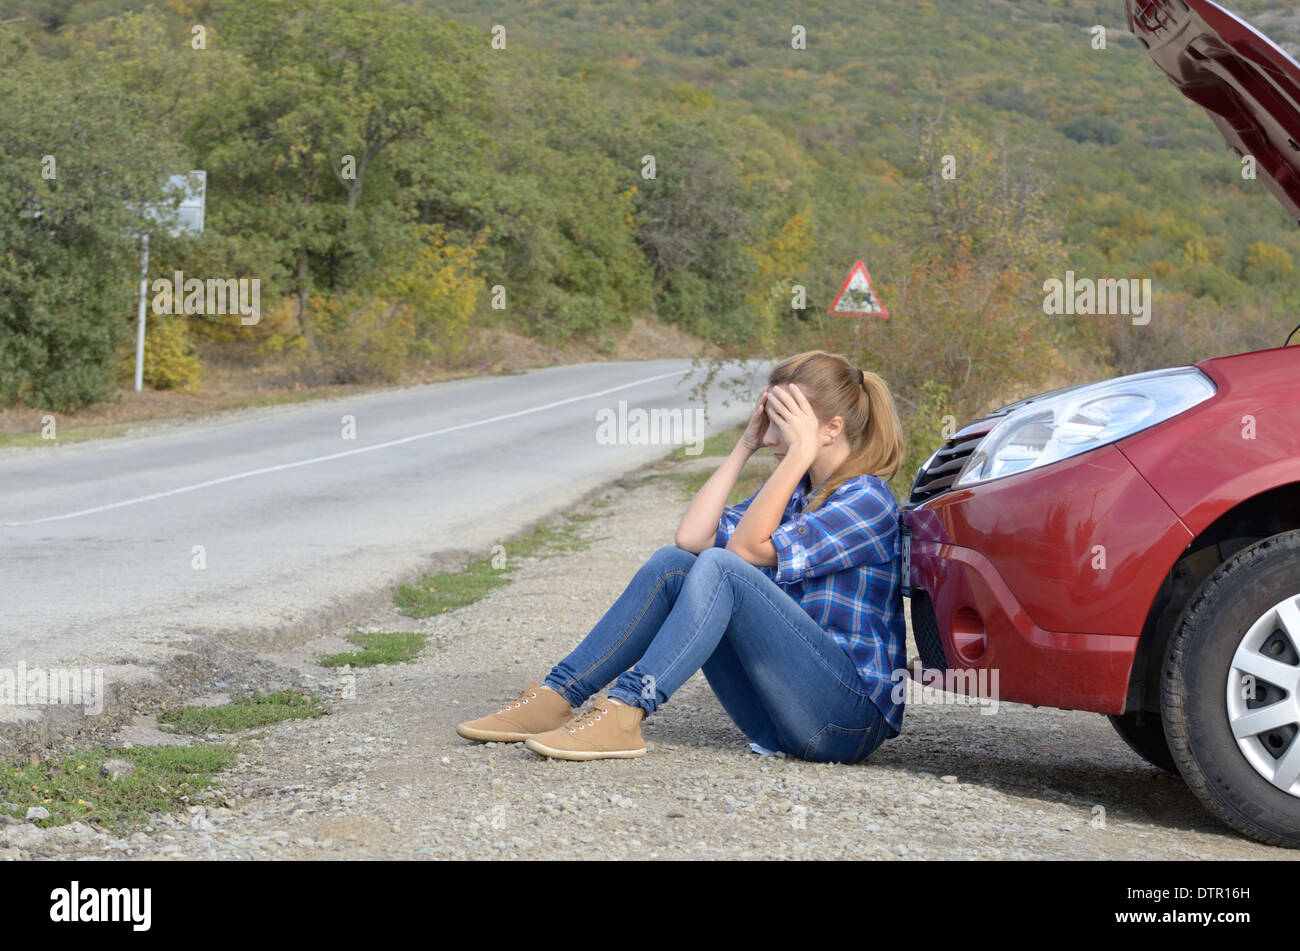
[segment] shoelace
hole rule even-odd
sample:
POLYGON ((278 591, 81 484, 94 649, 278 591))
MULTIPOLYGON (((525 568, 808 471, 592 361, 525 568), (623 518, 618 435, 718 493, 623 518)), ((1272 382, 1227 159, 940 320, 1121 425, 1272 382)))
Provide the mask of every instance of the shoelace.
POLYGON ((519 707, 529 702, 529 700, 536 698, 537 694, 535 690, 525 689, 515 700, 508 703, 497 711, 498 714, 503 713, 511 709, 519 707))
POLYGON ((599 719, 601 714, 608 715, 609 711, 608 706, 593 705, 573 716, 565 725, 565 729, 572 733, 579 729, 589 725, 594 725, 595 720, 599 719))

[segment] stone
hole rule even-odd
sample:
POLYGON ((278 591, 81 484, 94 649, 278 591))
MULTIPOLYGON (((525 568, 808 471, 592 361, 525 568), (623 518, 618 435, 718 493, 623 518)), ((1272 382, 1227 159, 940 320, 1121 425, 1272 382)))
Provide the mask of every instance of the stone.
POLYGON ((100 775, 113 781, 130 776, 135 772, 135 765, 129 761, 118 759, 105 760, 100 769, 100 775))

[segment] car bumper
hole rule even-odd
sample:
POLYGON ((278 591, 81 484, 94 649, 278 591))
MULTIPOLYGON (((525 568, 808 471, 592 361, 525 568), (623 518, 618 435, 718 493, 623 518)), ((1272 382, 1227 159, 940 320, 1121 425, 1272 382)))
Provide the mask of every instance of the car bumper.
MULTIPOLYGON (((930 610, 946 668, 996 670, 1000 700, 1110 713, 1123 712, 1135 650, 1153 600, 1170 567, 1192 539, 1192 534, 1117 448, 1109 446, 1040 469, 947 492, 903 513, 904 530, 911 534, 909 580, 913 590, 914 631, 920 645, 930 610)), ((934 667, 934 650, 926 663, 934 667)))

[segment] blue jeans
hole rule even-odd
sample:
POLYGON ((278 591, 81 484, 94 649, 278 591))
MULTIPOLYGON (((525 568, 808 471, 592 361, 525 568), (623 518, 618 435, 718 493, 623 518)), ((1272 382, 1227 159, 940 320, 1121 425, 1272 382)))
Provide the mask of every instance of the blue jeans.
POLYGON ((728 715, 752 742, 804 759, 855 763, 868 757, 888 734, 887 724, 868 694, 849 656, 786 592, 759 569, 732 552, 714 546, 697 555, 672 545, 658 549, 635 575, 622 594, 578 646, 549 672, 544 682, 577 707, 616 677, 608 696, 653 713, 699 668, 728 715))

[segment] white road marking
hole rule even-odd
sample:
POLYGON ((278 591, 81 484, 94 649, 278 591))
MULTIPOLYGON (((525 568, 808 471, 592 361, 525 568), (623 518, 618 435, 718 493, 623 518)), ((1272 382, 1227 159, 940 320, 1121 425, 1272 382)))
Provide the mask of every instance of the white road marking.
POLYGON ((31 525, 74 518, 151 501, 229 482, 323 462, 395 446, 434 436, 514 418, 675 376, 679 376, 687 371, 681 370, 653 376, 599 391, 567 398, 527 409, 504 414, 341 452, 234 474, 181 487, 65 514, 24 521, 4 522, 5 527, 31 525))

